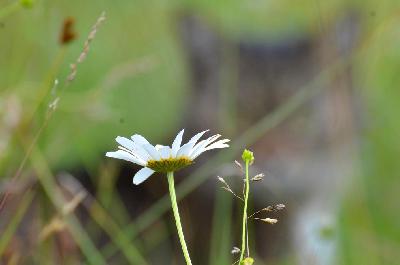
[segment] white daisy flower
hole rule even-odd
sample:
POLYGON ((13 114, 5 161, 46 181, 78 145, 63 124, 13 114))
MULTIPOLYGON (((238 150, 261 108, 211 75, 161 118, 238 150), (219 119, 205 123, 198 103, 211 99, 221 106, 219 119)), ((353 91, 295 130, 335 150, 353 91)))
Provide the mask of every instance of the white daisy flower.
POLYGON ((137 185, 143 182, 155 172, 161 172, 165 173, 170 172, 174 172, 193 163, 193 160, 206 151, 214 149, 230 147, 227 143, 231 140, 225 139, 216 141, 221 135, 214 135, 204 140, 198 141, 208 130, 199 133, 194 136, 185 144, 181 145, 184 130, 181 130, 176 137, 171 146, 156 145, 154 146, 149 143, 143 136, 137 134, 133 135, 130 139, 118 136, 116 139, 119 145, 117 151, 111 152, 107 152, 105 156, 125 160, 140 165, 144 167, 136 173, 133 179, 133 183, 137 185))

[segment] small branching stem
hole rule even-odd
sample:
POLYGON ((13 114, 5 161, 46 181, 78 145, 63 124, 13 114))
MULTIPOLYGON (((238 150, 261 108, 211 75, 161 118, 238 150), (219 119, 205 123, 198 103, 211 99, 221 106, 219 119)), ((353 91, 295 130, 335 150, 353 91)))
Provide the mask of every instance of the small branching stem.
POLYGON ((178 233, 179 238, 184 256, 187 265, 192 265, 187 247, 184 236, 181 223, 180 218, 177 202, 174 184, 174 179, 173 172, 168 172, 167 175, 169 187, 170 197, 172 205, 172 208, 178 233))
POLYGON ((268 208, 264 208, 255 212, 249 216, 248 215, 248 219, 249 219, 258 214, 262 212, 271 212, 272 207, 270 208, 266 207, 268 208))
POLYGON ((245 167, 245 172, 246 176, 245 183, 244 202, 243 218, 242 231, 242 243, 240 259, 239 264, 243 261, 244 255, 246 249, 246 245, 247 223, 247 211, 249 192, 249 163, 251 162, 247 161, 246 160, 245 167))

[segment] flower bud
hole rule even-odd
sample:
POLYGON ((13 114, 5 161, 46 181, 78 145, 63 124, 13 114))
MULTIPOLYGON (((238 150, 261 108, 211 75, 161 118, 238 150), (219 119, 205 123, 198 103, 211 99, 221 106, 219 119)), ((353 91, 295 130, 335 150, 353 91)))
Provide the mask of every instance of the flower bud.
POLYGON ((249 151, 251 150, 245 149, 242 154, 242 158, 244 162, 251 164, 254 162, 254 157, 253 152, 249 151))
POLYGON ((250 257, 245 258, 243 261, 242 261, 240 265, 252 265, 254 263, 254 259, 250 257))

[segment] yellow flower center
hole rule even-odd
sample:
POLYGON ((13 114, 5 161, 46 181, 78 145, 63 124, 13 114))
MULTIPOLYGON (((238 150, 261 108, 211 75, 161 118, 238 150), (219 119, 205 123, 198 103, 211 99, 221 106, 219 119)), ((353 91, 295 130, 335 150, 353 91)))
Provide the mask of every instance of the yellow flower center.
POLYGON ((167 173, 168 172, 174 172, 179 170, 193 163, 193 160, 192 160, 187 157, 181 157, 177 158, 172 158, 157 160, 149 160, 147 163, 146 167, 147 167, 157 172, 167 173))

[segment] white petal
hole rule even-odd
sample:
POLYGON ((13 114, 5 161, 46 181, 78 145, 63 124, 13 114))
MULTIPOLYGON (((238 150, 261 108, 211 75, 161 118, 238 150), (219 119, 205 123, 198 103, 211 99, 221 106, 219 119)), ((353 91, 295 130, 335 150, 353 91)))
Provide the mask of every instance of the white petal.
POLYGON ((182 129, 178 134, 174 140, 172 146, 172 156, 175 157, 181 145, 182 141, 183 133, 184 133, 184 129, 182 129))
POLYGON ((162 146, 161 148, 160 146, 159 153, 161 154, 161 158, 163 159, 167 159, 171 157, 171 151, 172 151, 170 147, 168 146, 162 146))
POLYGON ((219 148, 222 148, 229 147, 229 145, 225 144, 230 141, 229 139, 222 139, 224 140, 220 140, 210 145, 205 148, 206 152, 208 150, 219 148))
POLYGON ((118 136, 116 139, 117 142, 136 156, 141 159, 145 161, 149 160, 150 156, 148 154, 143 148, 141 145, 134 142, 127 138, 118 136))
POLYGON ((201 141, 193 147, 191 153, 188 155, 192 158, 194 155, 195 154, 199 152, 199 151, 204 149, 207 144, 209 144, 209 143, 206 138, 206 140, 201 141))
POLYGON ((193 147, 191 142, 187 142, 189 143, 183 145, 178 151, 176 157, 189 156, 190 152, 191 154, 192 148, 193 147))
POLYGON ((202 149, 216 140, 221 136, 220 134, 216 134, 206 139, 201 141, 193 147, 192 152, 188 155, 190 155, 190 157, 196 156, 197 158, 198 152, 202 151, 199 149, 202 149))
POLYGON ((152 158, 152 159, 156 160, 160 160, 161 159, 161 155, 160 154, 154 146, 150 144, 145 144, 141 147, 143 147, 152 158))
POLYGON ((155 171, 152 170, 148 168, 144 167, 136 173, 133 179, 133 184, 138 185, 140 184, 150 177, 155 171))
POLYGON ((148 151, 142 146, 145 145, 151 145, 144 137, 138 134, 134 134, 136 135, 132 135, 131 138, 133 141, 136 147, 135 152, 146 161, 147 161, 153 157, 148 153, 148 151))
POLYGON ((117 138, 115 139, 117 143, 118 143, 122 146, 130 150, 133 150, 134 149, 134 145, 133 141, 132 141, 129 139, 124 137, 118 136, 119 137, 115 137, 117 138))
POLYGON ((205 138, 206 144, 206 146, 218 139, 218 138, 222 136, 219 134, 215 134, 217 135, 214 135, 206 139, 205 138))
POLYGON ((147 161, 151 158, 149 154, 147 152, 143 147, 144 146, 141 146, 135 143, 135 149, 133 150, 136 155, 137 153, 137 156, 141 158, 146 161, 147 161))
POLYGON ((190 155, 190 159, 194 160, 196 158, 201 154, 206 151, 205 148, 200 148, 195 152, 194 152, 190 155))
MULTIPOLYGON (((202 146, 193 152, 190 156, 191 159, 194 159, 206 151, 213 149, 224 148, 229 147, 228 143, 227 145, 226 143, 230 141, 229 139, 222 139, 224 140, 220 140, 210 145, 206 146, 202 146)), ((213 140, 214 141, 216 138, 213 140)))
POLYGON ((143 166, 147 163, 146 162, 139 158, 127 152, 122 150, 117 150, 119 151, 111 152, 107 152, 106 155, 108 157, 120 159, 128 161, 139 165, 143 166))
POLYGON ((132 135, 131 138, 134 142, 140 145, 149 144, 150 144, 144 137, 138 134, 134 134, 136 135, 132 135))
POLYGON ((161 145, 157 144, 158 145, 155 145, 156 150, 158 151, 163 147, 165 146, 161 145))
POLYGON ((188 143, 191 142, 193 143, 193 147, 201 137, 202 135, 208 131, 210 130, 206 130, 204 131, 203 131, 197 134, 190 139, 188 143))
POLYGON ((215 146, 226 145, 226 143, 230 142, 230 140, 228 139, 224 139, 222 140, 216 141, 215 143, 211 144, 204 149, 209 150, 216 148, 219 148, 215 146))
POLYGON ((208 145, 209 144, 213 142, 219 138, 220 137, 222 136, 219 134, 215 134, 217 135, 214 135, 210 137, 207 139, 206 140, 208 141, 208 145))
POLYGON ((192 152, 194 147, 197 142, 205 132, 209 131, 207 130, 206 130, 199 133, 194 136, 184 145, 180 148, 177 154, 177 157, 184 156, 189 156, 192 152))

